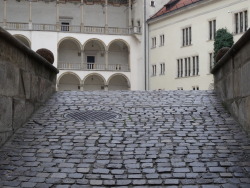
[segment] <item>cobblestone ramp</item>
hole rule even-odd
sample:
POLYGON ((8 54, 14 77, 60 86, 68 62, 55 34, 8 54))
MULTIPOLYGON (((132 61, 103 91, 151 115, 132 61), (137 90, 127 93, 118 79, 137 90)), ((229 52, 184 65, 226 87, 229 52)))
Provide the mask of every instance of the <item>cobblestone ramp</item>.
POLYGON ((250 188, 250 140, 229 114, 225 110, 213 92, 205 91, 157 91, 150 92, 134 91, 114 92, 57 92, 43 107, 39 109, 29 121, 15 133, 11 140, 0 149, 0 187, 42 187, 46 188, 53 187, 61 188, 74 187, 167 187, 175 188, 179 187, 188 188, 232 188, 237 187, 250 188), (67 118, 67 114, 86 111, 115 113, 120 115, 101 121, 88 119, 84 121, 67 118))

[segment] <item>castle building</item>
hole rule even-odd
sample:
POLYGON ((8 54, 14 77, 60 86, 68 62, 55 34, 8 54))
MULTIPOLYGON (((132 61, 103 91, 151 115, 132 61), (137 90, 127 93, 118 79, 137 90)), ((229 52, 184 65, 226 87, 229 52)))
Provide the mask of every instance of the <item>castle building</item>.
MULTIPOLYGON (((8 31, 22 42, 35 51, 42 48, 49 49, 54 55, 55 59, 54 66, 58 68, 59 72, 57 80, 57 90, 80 90, 84 91, 95 90, 145 90, 145 69, 144 48, 145 44, 144 31, 144 23, 147 18, 144 13, 144 9, 146 1, 138 0, 1 0, 0 5, 0 26, 8 31)), ((155 2, 153 1, 147 4, 150 9, 155 6, 155 2)))
POLYGON ((31 49, 35 51, 42 48, 49 49, 54 55, 55 61, 53 65, 59 69, 57 81, 57 90, 72 90, 79 91, 102 90, 108 91, 113 90, 179 90, 202 90, 213 89, 213 77, 210 71, 213 66, 213 43, 216 30, 226 27, 234 36, 235 43, 249 27, 249 13, 250 0, 0 0, 0 25, 31 49))
POLYGON ((165 5, 155 14, 148 20, 148 39, 149 43, 148 52, 148 70, 147 74, 149 79, 148 90, 157 90, 161 89, 166 90, 208 90, 213 88, 213 76, 210 72, 214 64, 214 58, 213 49, 215 33, 218 29, 225 28, 233 35, 235 43, 250 26, 249 16, 250 0, 171 0, 165 5))

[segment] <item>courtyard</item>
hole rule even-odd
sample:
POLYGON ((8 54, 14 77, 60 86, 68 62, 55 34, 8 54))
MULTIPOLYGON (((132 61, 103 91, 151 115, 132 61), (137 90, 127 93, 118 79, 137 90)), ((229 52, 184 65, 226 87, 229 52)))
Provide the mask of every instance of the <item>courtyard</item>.
POLYGON ((97 91, 89 92, 65 91, 54 94, 30 119, 26 124, 16 131, 12 137, 0 150, 0 186, 5 188, 16 187, 72 188, 79 187, 167 187, 176 188, 180 187, 187 188, 229 188, 233 187, 250 188, 250 138, 226 111, 213 91, 118 91, 102 92, 97 91))

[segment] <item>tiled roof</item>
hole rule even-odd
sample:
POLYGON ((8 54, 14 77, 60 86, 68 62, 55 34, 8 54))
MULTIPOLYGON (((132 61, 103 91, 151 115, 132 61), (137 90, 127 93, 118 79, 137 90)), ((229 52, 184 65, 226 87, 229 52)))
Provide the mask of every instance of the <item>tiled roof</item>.
POLYGON ((197 2, 203 0, 170 0, 166 5, 155 14, 149 19, 151 19, 156 18, 170 12, 180 9, 197 2))

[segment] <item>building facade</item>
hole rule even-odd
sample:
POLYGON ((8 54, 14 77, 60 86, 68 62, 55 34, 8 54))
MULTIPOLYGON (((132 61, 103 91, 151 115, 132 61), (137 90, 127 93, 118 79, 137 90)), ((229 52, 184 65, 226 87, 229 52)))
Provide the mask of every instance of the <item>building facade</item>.
POLYGON ((146 1, 136 0, 0 0, 0 26, 4 28, 22 42, 35 51, 41 48, 48 48, 54 55, 55 59, 54 66, 60 70, 57 80, 57 90, 82 90, 86 91, 93 90, 145 90, 145 69, 144 48, 145 44, 144 31, 145 16, 143 7, 150 7, 149 2, 146 6, 146 1))
POLYGON ((235 43, 250 26, 249 16, 250 0, 171 0, 153 16, 148 21, 148 51, 149 55, 148 60, 148 64, 149 90, 199 90, 208 90, 213 88, 213 76, 210 72, 214 62, 213 48, 215 33, 219 28, 226 28, 234 37, 235 43))

